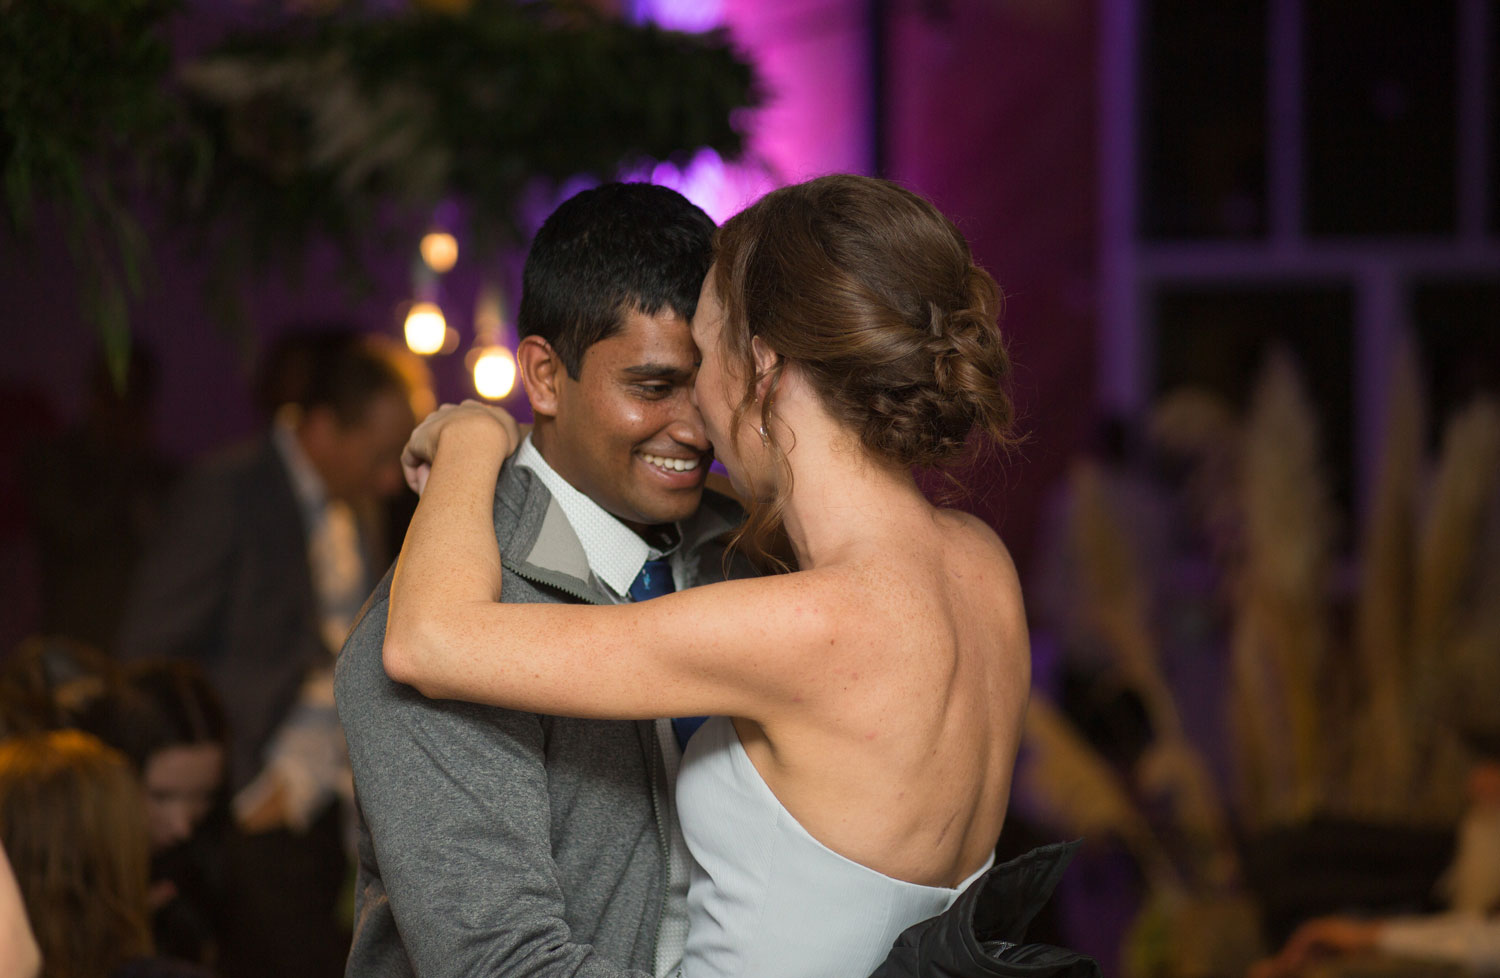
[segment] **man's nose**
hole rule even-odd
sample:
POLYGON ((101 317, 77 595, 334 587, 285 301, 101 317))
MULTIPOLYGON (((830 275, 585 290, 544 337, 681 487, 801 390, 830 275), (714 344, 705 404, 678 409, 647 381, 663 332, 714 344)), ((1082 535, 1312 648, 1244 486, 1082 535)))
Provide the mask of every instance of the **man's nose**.
POLYGON ((668 435, 678 443, 701 452, 707 451, 710 446, 702 416, 692 398, 689 398, 667 429, 668 435))

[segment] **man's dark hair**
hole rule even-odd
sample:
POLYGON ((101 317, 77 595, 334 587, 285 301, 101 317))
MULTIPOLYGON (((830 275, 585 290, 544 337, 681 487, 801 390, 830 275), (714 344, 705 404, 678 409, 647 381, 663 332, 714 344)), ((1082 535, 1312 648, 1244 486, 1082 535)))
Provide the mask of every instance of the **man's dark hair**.
POLYGON ((264 359, 257 387, 257 399, 265 413, 272 414, 285 404, 293 404, 307 411, 320 407, 329 408, 343 425, 358 424, 371 400, 387 391, 410 394, 411 384, 390 356, 353 328, 342 326, 320 326, 288 332, 275 342, 264 359))
POLYGON ((712 258, 711 242, 716 226, 702 210, 672 189, 644 183, 610 183, 579 193, 560 205, 537 232, 526 260, 518 319, 520 336, 539 335, 553 347, 571 377, 577 379, 586 349, 622 329, 625 315, 634 310, 653 317, 666 307, 685 319, 691 319, 712 258))

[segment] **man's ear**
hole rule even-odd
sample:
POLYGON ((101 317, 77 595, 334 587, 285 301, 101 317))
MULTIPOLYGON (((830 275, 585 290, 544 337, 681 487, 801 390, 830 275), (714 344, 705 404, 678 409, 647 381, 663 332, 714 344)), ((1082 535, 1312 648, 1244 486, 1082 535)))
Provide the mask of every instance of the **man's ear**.
POLYGON ((566 374, 566 368, 556 352, 545 339, 534 334, 521 339, 517 347, 516 356, 519 371, 534 415, 538 417, 555 417, 558 407, 558 385, 566 374))
POLYGON ((764 399, 772 390, 775 384, 779 380, 777 366, 783 361, 783 357, 762 340, 759 335, 752 336, 751 349, 755 372, 756 396, 758 400, 764 399))

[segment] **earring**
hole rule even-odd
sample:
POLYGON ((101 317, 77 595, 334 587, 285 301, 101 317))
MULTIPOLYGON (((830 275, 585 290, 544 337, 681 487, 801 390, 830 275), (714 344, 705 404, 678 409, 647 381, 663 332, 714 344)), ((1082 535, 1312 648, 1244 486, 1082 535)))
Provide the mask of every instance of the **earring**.
POLYGON ((759 435, 764 447, 769 444, 769 440, 768 433, 765 426, 761 425, 759 428, 759 435))

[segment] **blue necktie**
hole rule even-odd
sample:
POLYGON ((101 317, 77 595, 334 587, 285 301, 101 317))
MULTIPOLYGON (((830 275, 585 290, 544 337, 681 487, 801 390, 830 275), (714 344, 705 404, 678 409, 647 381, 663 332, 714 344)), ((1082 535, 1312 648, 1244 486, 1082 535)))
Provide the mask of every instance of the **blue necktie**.
POLYGON ((669 561, 664 558, 646 561, 628 591, 632 600, 637 602, 647 600, 675 592, 675 586, 669 561))
MULTIPOLYGON (((629 595, 633 601, 644 601, 674 592, 675 588, 669 561, 663 559, 647 560, 629 589, 629 595)), ((675 718, 671 721, 680 748, 685 749, 688 740, 692 734, 708 718, 703 716, 675 718)))

